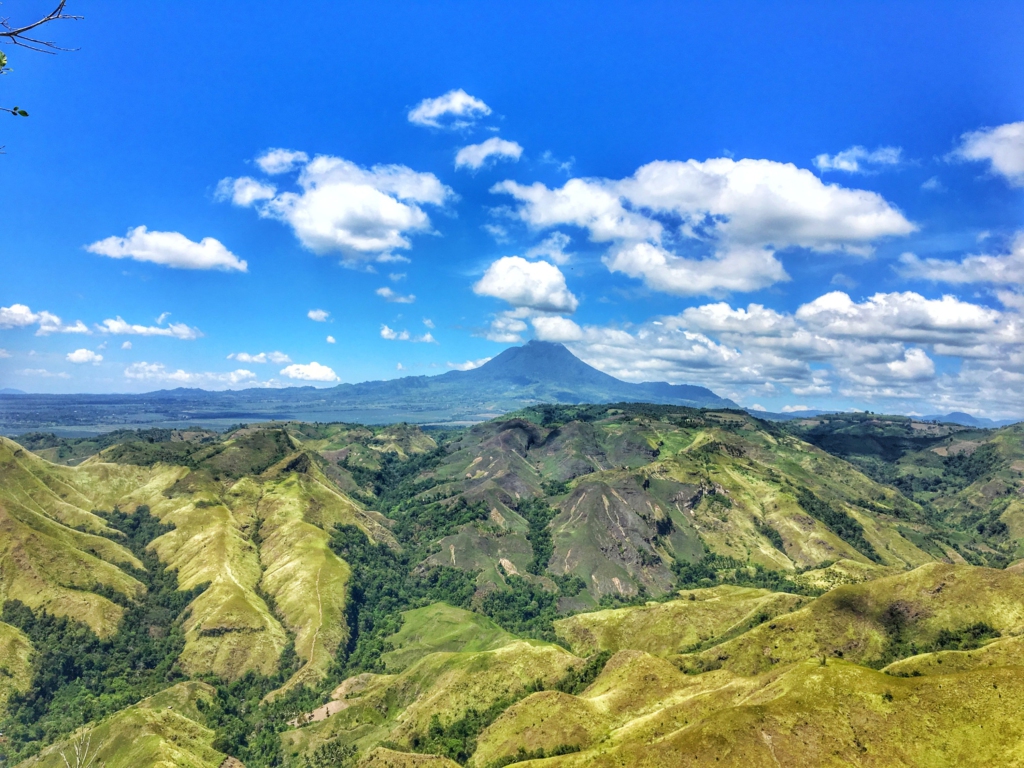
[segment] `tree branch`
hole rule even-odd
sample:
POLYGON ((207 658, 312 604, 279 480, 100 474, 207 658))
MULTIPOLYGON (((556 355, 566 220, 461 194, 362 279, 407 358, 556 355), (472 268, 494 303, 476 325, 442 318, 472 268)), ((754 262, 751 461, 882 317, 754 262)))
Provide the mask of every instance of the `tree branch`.
POLYGON ((44 17, 23 27, 11 28, 8 18, 0 19, 0 41, 44 53, 71 50, 62 48, 52 41, 43 40, 27 35, 31 31, 47 23, 58 20, 80 20, 82 16, 64 13, 67 0, 60 0, 56 8, 44 17))

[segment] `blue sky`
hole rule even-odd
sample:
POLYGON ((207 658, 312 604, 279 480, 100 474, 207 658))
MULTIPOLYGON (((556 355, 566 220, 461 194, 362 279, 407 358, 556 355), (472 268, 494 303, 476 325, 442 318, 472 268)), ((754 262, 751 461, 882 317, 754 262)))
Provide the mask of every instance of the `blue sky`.
MULTIPOLYGON (((442 3, 164 4, 128 13, 120 5, 72 0, 69 10, 86 18, 48 26, 47 37, 77 51, 49 56, 7 47, 11 71, 0 80, 0 106, 20 105, 32 116, 0 120, 0 232, 0 385, 35 392, 110 392, 351 382, 464 368, 531 337, 562 341, 583 359, 621 378, 703 384, 752 408, 818 407, 1024 416, 1024 81, 1024 7, 1017 3, 442 3)), ((49 8, 36 0, 3 5, 14 23, 49 8)))

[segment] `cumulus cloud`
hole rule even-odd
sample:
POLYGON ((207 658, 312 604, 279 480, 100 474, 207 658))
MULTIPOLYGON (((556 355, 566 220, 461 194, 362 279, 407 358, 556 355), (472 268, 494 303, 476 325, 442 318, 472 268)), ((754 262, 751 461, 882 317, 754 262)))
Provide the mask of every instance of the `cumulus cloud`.
POLYGON ((326 338, 326 342, 330 344, 335 344, 336 340, 333 336, 329 335, 326 338))
POLYGON ((81 348, 67 354, 66 360, 75 364, 98 363, 103 360, 103 356, 89 349, 81 348))
POLYGON ((8 307, 0 307, 0 329, 25 328, 33 325, 37 325, 36 336, 43 336, 55 333, 76 333, 87 334, 91 332, 80 319, 71 324, 66 324, 56 315, 47 311, 33 312, 27 305, 19 304, 13 304, 8 307))
POLYGON ((0 359, 4 359, 9 358, 11 357, 11 353, 7 350, 2 348, 0 348, 0 359))
POLYGON ((642 279, 647 286, 656 290, 677 295, 705 295, 723 292, 748 292, 758 290, 782 281, 788 281, 789 277, 782 265, 770 250, 759 248, 736 248, 720 252, 703 259, 689 259, 678 256, 659 246, 644 242, 616 249, 602 259, 610 271, 623 273, 631 277, 642 279))
POLYGON ((234 371, 222 373, 206 372, 188 372, 181 369, 169 370, 163 363, 151 363, 143 361, 131 364, 125 368, 124 374, 127 379, 140 382, 153 382, 172 383, 181 386, 187 385, 200 387, 223 388, 251 382, 256 378, 256 374, 245 369, 238 369, 234 371))
POLYGON ((86 250, 92 253, 118 259, 127 258, 182 269, 236 271, 247 272, 247 263, 232 253, 217 239, 208 236, 197 243, 177 232, 150 231, 143 225, 130 230, 125 237, 112 236, 86 246, 86 250))
POLYGON ((131 350, 132 348, 132 342, 128 341, 126 341, 121 344, 121 349, 124 350, 131 350))
MULTIPOLYGON (((287 170, 298 166, 297 191, 283 191, 248 178, 223 180, 218 187, 221 199, 229 199, 236 205, 253 207, 261 217, 278 220, 290 226, 301 243, 316 254, 339 253, 347 263, 370 260, 391 261, 404 259, 391 251, 411 248, 410 234, 432 232, 430 220, 421 205, 443 206, 455 194, 431 173, 419 173, 403 165, 381 165, 365 168, 339 157, 320 155, 307 162, 303 153, 292 153, 287 170)), ((280 163, 270 167, 285 169, 280 163)))
POLYGON ((458 150, 455 159, 455 168, 469 168, 477 171, 490 161, 504 160, 519 161, 524 148, 516 142, 505 140, 497 137, 493 137, 481 143, 465 146, 458 150))
POLYGON ((232 353, 227 356, 227 359, 235 360, 242 363, 249 363, 264 364, 269 362, 277 364, 290 363, 291 360, 289 356, 279 351, 261 352, 255 355, 244 352, 232 353))
POLYGON ((481 117, 491 114, 491 108, 481 100, 470 95, 460 88, 452 90, 439 97, 424 99, 408 113, 408 122, 425 127, 458 129, 471 126, 481 117))
POLYGON ((274 185, 265 183, 249 177, 233 178, 229 177, 221 180, 216 187, 214 195, 215 199, 220 202, 229 201, 237 206, 244 207, 250 206, 257 202, 272 199, 277 191, 274 185))
POLYGON ((781 412, 786 413, 796 413, 811 410, 810 406, 804 405, 786 405, 782 407, 781 412))
POLYGON ((949 296, 933 300, 912 292, 879 293, 858 301, 841 292, 831 292, 802 305, 795 312, 782 312, 754 303, 739 308, 722 301, 688 308, 679 313, 628 326, 578 324, 567 318, 552 315, 529 317, 537 339, 562 342, 588 363, 624 380, 702 384, 740 401, 759 401, 763 397, 811 398, 837 394, 877 404, 897 403, 904 412, 910 402, 920 403, 920 408, 953 410, 970 404, 966 392, 1006 408, 1024 408, 1024 325, 1015 311, 1004 312, 949 296))
POLYGON ((797 246, 821 253, 839 251, 867 255, 880 238, 910 234, 917 228, 879 194, 825 183, 808 170, 767 160, 717 158, 701 162, 656 161, 642 167, 629 179, 571 179, 558 189, 507 181, 494 185, 491 192, 510 195, 517 201, 516 216, 537 230, 570 224, 587 230, 592 241, 613 244, 604 260, 609 268, 643 280, 655 289, 685 295, 754 290, 788 278, 774 252, 797 246), (681 247, 709 249, 707 258, 695 258, 677 252, 681 247))
POLYGON ((400 303, 409 304, 414 302, 416 297, 413 294, 405 295, 400 294, 385 286, 377 289, 374 293, 391 303, 400 303))
POLYGON ((293 364, 286 367, 280 371, 281 375, 291 379, 308 381, 323 382, 334 382, 340 379, 331 368, 314 361, 307 364, 293 364))
POLYGON ((559 316, 539 316, 531 319, 537 339, 561 343, 579 341, 583 338, 583 331, 573 320, 559 316))
POLYGON ((962 134, 960 145, 952 152, 952 158, 968 161, 988 162, 990 171, 1005 178, 1012 187, 1024 186, 1024 121, 1022 121, 962 134))
POLYGON ((171 323, 165 326, 146 326, 139 324, 131 324, 125 321, 118 315, 115 319, 106 319, 95 327, 104 334, 120 335, 158 336, 175 338, 183 340, 194 340, 203 336, 199 329, 191 327, 184 323, 171 323))
POLYGON ((529 327, 523 318, 531 316, 532 312, 524 314, 517 309, 496 314, 489 327, 480 335, 491 341, 501 343, 518 343, 523 341, 523 334, 529 327))
POLYGON ((518 308, 527 308, 544 312, 574 312, 578 306, 578 299, 568 290, 563 273, 555 266, 544 261, 531 262, 518 256, 507 256, 497 260, 490 265, 483 276, 472 288, 477 295, 490 296, 501 299, 518 308))
POLYGON ((305 152, 278 148, 268 150, 256 158, 257 165, 268 175, 276 175, 291 171, 298 165, 308 163, 309 157, 305 152))
POLYGON ((901 160, 902 149, 897 147, 880 147, 874 150, 868 150, 864 147, 858 145, 832 155, 820 154, 814 158, 814 164, 821 171, 841 171, 849 173, 865 173, 875 169, 880 166, 889 166, 898 165, 901 160))
POLYGON ((902 267, 901 271, 904 276, 954 284, 983 283, 998 285, 1024 285, 1024 230, 1016 234, 1007 253, 992 255, 988 254, 970 255, 960 260, 922 259, 911 253, 903 254, 900 259, 902 267))
POLYGON ((570 261, 572 254, 565 251, 571 240, 570 236, 557 231, 546 237, 543 241, 527 250, 525 254, 526 258, 545 258, 558 265, 565 265, 570 261))
POLYGON ((435 328, 435 323, 429 318, 423 318, 422 322, 426 327, 431 329, 435 328))
POLYGON ((468 360, 462 363, 457 363, 447 362, 447 367, 456 370, 463 371, 467 371, 475 369, 483 365, 491 360, 491 357, 485 357, 477 360, 468 360))
POLYGON ((307 312, 308 318, 316 322, 324 322, 330 317, 330 312, 322 309, 312 309, 307 312))
POLYGON ((380 337, 386 340, 399 341, 408 341, 416 343, 437 343, 432 334, 428 332, 419 336, 412 336, 407 329, 399 331, 391 328, 385 324, 380 328, 380 337))

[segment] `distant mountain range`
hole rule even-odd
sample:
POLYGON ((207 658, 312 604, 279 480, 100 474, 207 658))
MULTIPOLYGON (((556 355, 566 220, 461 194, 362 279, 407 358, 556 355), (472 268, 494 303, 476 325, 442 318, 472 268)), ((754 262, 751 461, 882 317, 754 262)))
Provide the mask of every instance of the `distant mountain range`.
POLYGON ((343 421, 376 424, 404 421, 415 423, 445 423, 476 422, 538 403, 587 403, 642 402, 693 407, 738 408, 737 404, 704 387, 656 382, 628 383, 604 373, 578 359, 561 344, 533 340, 522 347, 511 347, 476 369, 433 376, 413 376, 390 380, 341 385, 331 388, 298 387, 215 392, 182 388, 137 395, 34 395, 0 396, 0 431, 13 434, 37 429, 83 431, 118 427, 196 424, 221 428, 237 422, 274 420, 343 421))
MULTIPOLYGON (((937 414, 913 417, 915 421, 931 421, 956 424, 964 426, 988 429, 997 428, 1017 423, 1016 419, 995 420, 982 417, 976 417, 964 412, 951 412, 944 415, 937 414)), ((816 410, 812 409, 782 413, 777 413, 745 409, 753 415, 771 421, 791 421, 796 419, 811 418, 830 413, 836 413, 836 411, 816 410)))

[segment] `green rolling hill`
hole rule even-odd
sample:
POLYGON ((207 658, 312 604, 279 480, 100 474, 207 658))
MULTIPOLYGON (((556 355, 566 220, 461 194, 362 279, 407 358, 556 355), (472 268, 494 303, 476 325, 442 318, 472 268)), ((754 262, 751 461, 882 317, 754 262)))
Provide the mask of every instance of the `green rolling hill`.
POLYGON ((50 766, 84 743, 103 765, 286 766, 576 766, 717 764, 979 766, 1019 762, 1024 585, 1016 518, 1021 445, 1016 427, 989 430, 876 416, 815 416, 778 425, 736 410, 614 403, 531 407, 472 427, 453 429, 280 421, 238 426, 229 431, 127 430, 96 440, 31 436, 38 454, 11 440, 0 441, 0 754, 9 765, 50 766))

